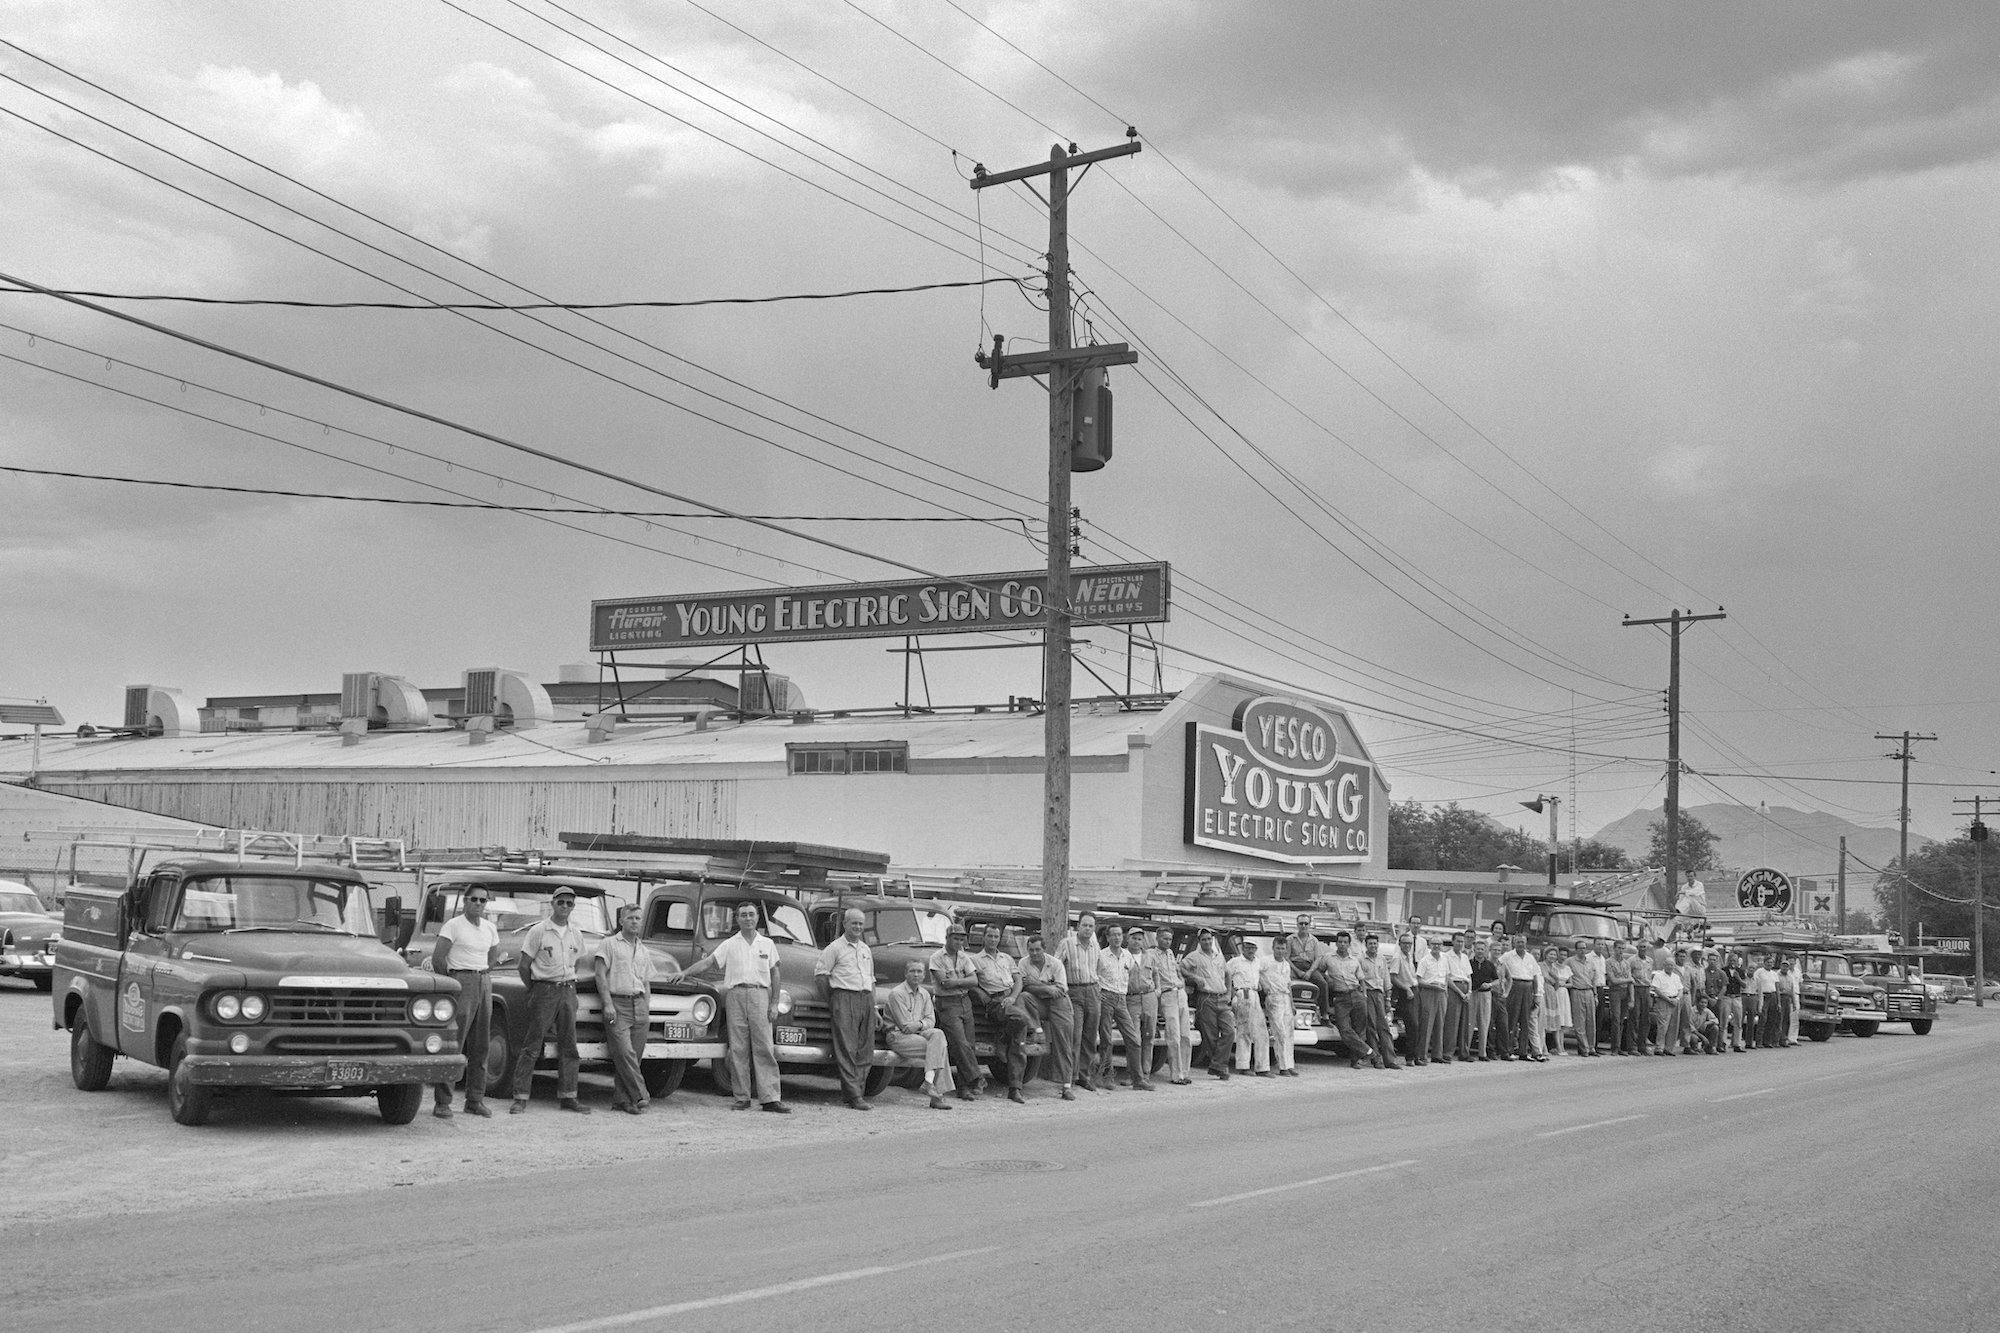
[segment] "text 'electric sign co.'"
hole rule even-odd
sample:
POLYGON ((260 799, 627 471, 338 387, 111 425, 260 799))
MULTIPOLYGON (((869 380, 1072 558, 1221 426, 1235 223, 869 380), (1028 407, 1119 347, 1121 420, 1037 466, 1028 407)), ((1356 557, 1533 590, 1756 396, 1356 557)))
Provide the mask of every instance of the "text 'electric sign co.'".
POLYGON ((1250 700, 1236 710, 1233 731, 1194 722, 1188 723, 1185 842, 1285 862, 1359 862, 1368 859, 1372 765, 1339 755, 1335 722, 1319 709, 1300 701, 1268 696, 1250 700))
MULTIPOLYGON (((1046 571, 1022 571, 937 580, 909 580, 604 600, 592 603, 591 647, 594 652, 1034 629, 1047 623, 1046 571)), ((1164 563, 1072 568, 1070 606, 1075 623, 1109 625, 1162 622, 1168 619, 1171 569, 1164 563)))

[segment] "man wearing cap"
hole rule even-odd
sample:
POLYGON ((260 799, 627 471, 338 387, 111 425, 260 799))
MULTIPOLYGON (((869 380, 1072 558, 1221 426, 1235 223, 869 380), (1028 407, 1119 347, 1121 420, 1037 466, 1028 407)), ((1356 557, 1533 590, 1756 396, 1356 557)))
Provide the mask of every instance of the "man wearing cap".
POLYGON ((934 997, 938 1027, 944 1032, 957 1076, 954 1095, 965 1102, 974 1100, 986 1081, 978 1066, 974 1041, 971 994, 977 987, 977 973, 965 948, 967 929, 955 923, 948 928, 946 945, 930 956, 928 970, 934 997))
MULTIPOLYGON (((432 971, 441 976, 448 975, 461 984, 456 1016, 461 1050, 466 1056, 464 1109, 468 1115, 490 1118, 492 1112, 486 1105, 486 1055, 490 1040, 490 969, 499 952, 497 928, 485 915, 491 892, 484 886, 475 884, 463 890, 460 915, 449 919, 440 929, 432 960, 432 971)), ((450 1083, 434 1084, 434 1117, 445 1119, 452 1118, 450 1083)))
POLYGON ((519 963, 520 976, 528 988, 526 1026, 515 1066, 510 1114, 527 1110, 533 1075, 550 1025, 554 1024, 558 1063, 558 1105, 564 1110, 588 1115, 589 1111, 577 1098, 579 1061, 576 1037, 576 968, 583 951, 582 935, 570 921, 576 898, 573 888, 559 887, 551 898, 551 916, 532 927, 523 941, 519 963))
POLYGON ((1225 966, 1225 980, 1229 989, 1233 1015, 1235 1068, 1238 1073, 1254 1072, 1259 1077, 1270 1077, 1268 1031, 1263 1012, 1260 993, 1261 978, 1256 957, 1257 947, 1254 940, 1244 937, 1239 939, 1239 955, 1228 960, 1225 966))
POLYGON ((763 1111, 786 1114, 791 1110, 781 1099, 781 1086, 772 1029, 782 986, 782 964, 775 943, 759 932, 760 908, 753 902, 742 902, 736 907, 737 932, 683 972, 684 979, 694 980, 713 972, 719 972, 727 1026, 727 1064, 734 1092, 733 1110, 748 1109, 753 1095, 763 1111))
POLYGON ((1316 999, 1321 1013, 1329 1013, 1331 1006, 1324 981, 1314 974, 1320 961, 1329 951, 1311 931, 1312 920, 1310 916, 1302 914, 1296 918, 1294 933, 1287 937, 1287 960, 1294 978, 1313 982, 1317 994, 1316 999))
POLYGON ((1225 1081, 1230 1077, 1231 1050, 1235 1039, 1224 960, 1217 950, 1214 932, 1204 926, 1199 930, 1197 947, 1181 960, 1182 974, 1196 1009, 1196 1024, 1206 1053, 1209 1075, 1225 1081))
POLYGON ((1347 1051, 1351 1068, 1358 1069, 1362 1060, 1371 1059, 1380 1064, 1380 1051, 1371 1051, 1368 1034, 1369 1023, 1361 973, 1361 961, 1351 954, 1352 937, 1348 930, 1336 931, 1333 950, 1321 956, 1313 974, 1330 1015, 1347 1051))
POLYGON ((1042 1077, 1056 1083, 1062 1100, 1074 1101, 1071 1086, 1074 1070, 1074 1022, 1065 967, 1061 960, 1046 951, 1043 938, 1039 932, 1030 932, 1025 939, 1027 954, 1019 964, 1022 992, 1031 1016, 1043 1029, 1048 1047, 1041 1069, 1042 1077))
POLYGON ((1100 952, 1094 915, 1086 911, 1078 917, 1072 933, 1061 941, 1054 953, 1067 975, 1072 1018, 1072 1049, 1075 1086, 1087 1089, 1094 1088, 1093 1076, 1098 1064, 1099 1028, 1102 1018, 1098 979, 1098 956, 1100 952))
POLYGON ((1161 928, 1145 932, 1146 946, 1144 953, 1156 986, 1157 1027, 1162 1043, 1161 1057, 1170 1083, 1177 1086, 1189 1086, 1192 1044, 1190 1040, 1190 1011, 1186 996, 1186 983, 1180 971, 1180 960, 1171 952, 1171 932, 1161 928))
POLYGON ((1006 1071, 1008 1100, 1023 1104, 1022 1087, 1025 1079, 1027 1034, 1034 1022, 1021 1000, 1022 987, 1011 956, 1000 951, 1001 926, 984 926, 970 956, 979 983, 972 999, 983 1008, 996 1033, 998 1053, 1006 1071))
POLYGON ((603 1011, 607 1044, 613 1060, 615 1089, 612 1109, 642 1115, 649 1101, 641 1064, 650 1019, 650 984, 658 969, 653 954, 640 938, 641 909, 632 903, 618 908, 618 930, 605 938, 593 955, 592 966, 603 1011))
POLYGON ((874 967, 871 948, 863 938, 867 917, 860 909, 850 908, 843 912, 843 933, 821 951, 814 967, 815 984, 829 1012, 833 1050, 845 1105, 854 1110, 873 1110, 865 1098, 866 1080, 872 1064, 875 1045, 874 967))

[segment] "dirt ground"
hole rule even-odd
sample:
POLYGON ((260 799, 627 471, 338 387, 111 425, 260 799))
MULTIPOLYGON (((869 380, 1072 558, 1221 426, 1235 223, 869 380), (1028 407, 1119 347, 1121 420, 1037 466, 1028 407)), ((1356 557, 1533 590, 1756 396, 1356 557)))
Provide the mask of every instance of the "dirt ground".
MULTIPOLYGON (((698 1069, 672 1097, 656 1101, 642 1118, 610 1112, 610 1077, 585 1070, 580 1093, 594 1113, 586 1118, 557 1110, 552 1076, 539 1077, 529 1112, 510 1117, 505 1097, 494 1100, 495 1118, 436 1120, 426 1110, 408 1127, 385 1126, 371 1099, 307 1099, 238 1094, 218 1106, 209 1124, 196 1130, 177 1126, 167 1112, 164 1071, 121 1059, 105 1092, 83 1094, 70 1082, 66 1033, 51 1028, 51 1000, 25 983, 0 978, 0 1176, 11 1183, 0 1195, 0 1225, 166 1210, 236 1200, 354 1192, 766 1146, 783 1148, 888 1135, 920 1134, 986 1118, 1047 1119, 1053 1130, 1067 1117, 1112 1115, 1151 1098, 1087 1093, 1065 1106, 1046 1083, 1035 1085, 1025 1108, 997 1098, 951 1103, 951 1114, 931 1112, 919 1093, 891 1088, 868 1115, 845 1109, 833 1080, 787 1078, 785 1094, 792 1116, 733 1111, 698 1069)), ((1237 1095, 1278 1096, 1311 1081, 1236 1081, 1237 1095)))

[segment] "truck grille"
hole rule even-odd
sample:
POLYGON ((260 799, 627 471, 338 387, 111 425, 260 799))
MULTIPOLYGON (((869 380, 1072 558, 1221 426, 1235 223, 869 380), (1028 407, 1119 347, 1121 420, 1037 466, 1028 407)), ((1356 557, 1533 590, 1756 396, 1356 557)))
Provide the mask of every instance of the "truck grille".
POLYGON ((312 1033, 299 1035, 282 1035, 272 1039, 268 1049, 275 1054, 345 1056, 357 1055, 391 1055, 405 1053, 406 1044, 399 1036, 329 1033, 312 1033))
POLYGON ((799 1027, 805 1032, 807 1045, 831 1045, 831 1022, 828 1007, 822 1002, 816 999, 798 999, 790 1015, 780 1015, 777 1025, 799 1027))
POLYGON ((1888 996, 1886 1002, 1886 1008, 1889 1013, 1921 1014, 1923 1007, 1923 999, 1914 994, 1904 993, 1895 993, 1888 996))
POLYGON ((274 994, 267 1022, 276 1025, 337 1026, 400 1025, 407 1022, 408 1000, 406 996, 366 992, 350 993, 332 990, 289 990, 274 994))

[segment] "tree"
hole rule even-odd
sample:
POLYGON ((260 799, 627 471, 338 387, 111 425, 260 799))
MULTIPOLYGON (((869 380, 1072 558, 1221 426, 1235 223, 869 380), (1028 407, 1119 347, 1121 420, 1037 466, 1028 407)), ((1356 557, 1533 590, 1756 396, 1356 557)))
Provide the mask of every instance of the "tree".
MULTIPOLYGON (((1972 892, 1975 876, 1975 848, 1968 838, 1960 837, 1948 843, 1930 843, 1910 854, 1907 870, 1912 923, 1921 923, 1926 938, 1969 938, 1973 937, 1972 892)), ((1878 880, 1876 894, 1884 922, 1897 920, 1899 878, 1893 869, 1878 880)), ((1993 907, 2000 896, 2000 886, 1993 882, 2000 877, 2000 858, 1991 842, 1987 843, 1984 874, 1989 926, 1994 923, 1993 907)), ((1988 970, 1992 969, 1996 949, 1995 932, 1988 929, 1988 970)), ((1850 911, 1850 928, 1856 914, 1850 911)))
POLYGON ((1630 860, 1623 848, 1594 839, 1587 839, 1575 848, 1575 870, 1622 870, 1632 868, 1630 860))
MULTIPOLYGON (((1678 819, 1678 868, 1684 872, 1690 870, 1700 871, 1718 869, 1715 853, 1718 836, 1696 817, 1683 812, 1678 819)), ((1651 839, 1647 854, 1647 865, 1664 866, 1667 862, 1667 840, 1666 825, 1663 819, 1649 824, 1651 839)), ((1680 886, 1673 886, 1675 892, 1680 886)))
POLYGON ((1526 869, 1546 864, 1547 844, 1520 831, 1504 827, 1487 816, 1452 803, 1432 809, 1412 800, 1391 806, 1389 834, 1389 866, 1398 869, 1461 871, 1494 871, 1505 863, 1526 869))

